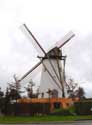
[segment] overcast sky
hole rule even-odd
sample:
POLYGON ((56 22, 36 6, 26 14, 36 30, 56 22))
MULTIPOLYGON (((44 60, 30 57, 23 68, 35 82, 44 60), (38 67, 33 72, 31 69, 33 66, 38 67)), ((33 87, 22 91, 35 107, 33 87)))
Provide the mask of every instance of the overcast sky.
POLYGON ((35 64, 39 60, 36 58, 37 54, 36 50, 32 47, 31 43, 21 31, 19 27, 25 22, 43 47, 46 50, 51 46, 57 41, 61 39, 65 34, 71 30, 75 33, 76 36, 69 43, 63 47, 63 55, 67 55, 66 70, 66 74, 68 77, 72 77, 75 81, 80 83, 81 87, 82 85, 86 91, 88 96, 92 97, 91 95, 92 91, 92 0, 0 0, 0 84, 3 89, 5 88, 7 82, 11 82, 13 74, 16 74, 19 78, 35 64))

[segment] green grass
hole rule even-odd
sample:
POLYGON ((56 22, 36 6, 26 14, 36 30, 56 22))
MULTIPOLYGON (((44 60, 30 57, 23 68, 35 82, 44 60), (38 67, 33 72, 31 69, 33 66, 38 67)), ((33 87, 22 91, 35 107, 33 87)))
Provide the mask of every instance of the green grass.
POLYGON ((66 121, 64 122, 79 120, 92 119, 92 118, 91 114, 90 116, 36 116, 32 117, 34 116, 30 117, 32 116, 28 117, 30 116, 21 117, 15 116, 17 117, 13 116, 4 116, 0 117, 0 123, 9 123, 7 124, 12 123, 26 123, 41 122, 49 122, 62 121, 60 122, 66 121))

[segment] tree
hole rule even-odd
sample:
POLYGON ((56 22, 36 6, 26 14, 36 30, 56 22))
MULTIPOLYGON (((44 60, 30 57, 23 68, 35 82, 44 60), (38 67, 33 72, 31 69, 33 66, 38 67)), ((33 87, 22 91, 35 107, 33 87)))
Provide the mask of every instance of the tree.
POLYGON ((69 89, 69 90, 74 91, 78 85, 79 84, 75 83, 75 81, 71 78, 70 78, 68 83, 69 89))
POLYGON ((77 89, 75 93, 76 97, 80 97, 78 98, 83 99, 85 98, 85 93, 83 88, 81 87, 79 87, 78 90, 77 89))
POLYGON ((47 93, 49 98, 51 98, 52 94, 52 90, 50 89, 48 89, 47 93))
POLYGON ((15 74, 14 76, 13 74, 14 82, 10 83, 8 83, 8 86, 6 92, 6 98, 8 98, 10 102, 11 101, 16 100, 17 102, 17 99, 21 98, 20 92, 21 94, 20 87, 20 83, 17 78, 15 74))
POLYGON ((67 93, 68 92, 70 98, 74 98, 75 96, 76 89, 78 88, 78 84, 76 83, 75 82, 72 78, 70 78, 67 85, 68 87, 67 93))
POLYGON ((4 93, 1 89, 0 87, 0 115, 2 113, 4 106, 4 101, 5 103, 4 98, 4 93))
POLYGON ((78 84, 71 78, 70 77, 68 84, 68 89, 69 97, 72 98, 79 97, 77 98, 84 99, 85 97, 85 93, 83 88, 78 86, 78 84))
POLYGON ((25 88, 27 92, 28 97, 31 98, 35 98, 36 96, 37 95, 33 93, 33 86, 35 85, 32 80, 31 80, 28 85, 26 88, 25 86, 25 88))
POLYGON ((44 92, 41 93, 41 98, 44 98, 44 92))
POLYGON ((1 91, 1 86, 0 88, 0 97, 1 99, 4 95, 4 93, 5 92, 1 91))

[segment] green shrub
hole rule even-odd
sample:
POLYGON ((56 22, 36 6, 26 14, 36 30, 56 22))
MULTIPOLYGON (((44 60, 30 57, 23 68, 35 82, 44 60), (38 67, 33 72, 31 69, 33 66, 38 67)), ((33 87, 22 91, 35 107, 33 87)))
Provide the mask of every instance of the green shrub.
POLYGON ((69 107, 71 108, 64 109, 58 108, 60 109, 56 109, 50 114, 53 115, 65 115, 63 116, 71 115, 75 115, 75 108, 73 107, 69 107))
POLYGON ((76 115, 75 108, 75 106, 72 106, 68 109, 69 111, 72 115, 76 115))

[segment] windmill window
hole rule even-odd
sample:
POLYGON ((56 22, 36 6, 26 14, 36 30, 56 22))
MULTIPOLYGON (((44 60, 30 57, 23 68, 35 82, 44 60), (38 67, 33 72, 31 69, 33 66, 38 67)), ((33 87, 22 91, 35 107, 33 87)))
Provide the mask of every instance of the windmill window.
POLYGON ((61 108, 60 107, 60 102, 55 102, 54 104, 54 108, 57 109, 61 108))

